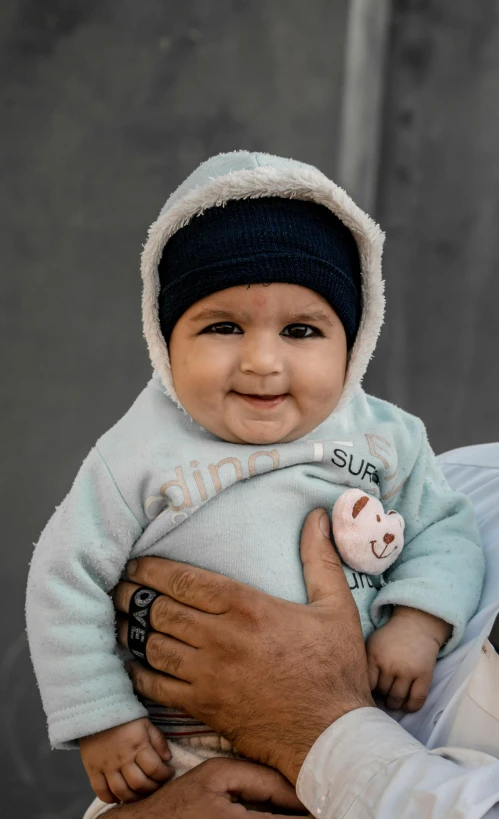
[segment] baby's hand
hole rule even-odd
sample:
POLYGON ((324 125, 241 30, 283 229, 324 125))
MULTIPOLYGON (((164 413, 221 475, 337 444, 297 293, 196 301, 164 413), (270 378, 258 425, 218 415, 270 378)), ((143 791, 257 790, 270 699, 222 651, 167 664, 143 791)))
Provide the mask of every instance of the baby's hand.
POLYGON ((430 614, 412 608, 395 606, 392 616, 388 622, 370 636, 366 645, 371 689, 386 697, 385 703, 388 709, 396 710, 401 708, 408 712, 414 712, 420 709, 426 700, 439 650, 451 634, 451 626, 442 620, 430 614))
POLYGON ((166 764, 171 757, 166 740, 160 731, 145 717, 97 733, 80 739, 80 749, 82 760, 92 787, 99 799, 109 803, 137 801, 158 789, 161 784, 173 776, 173 769, 166 764))

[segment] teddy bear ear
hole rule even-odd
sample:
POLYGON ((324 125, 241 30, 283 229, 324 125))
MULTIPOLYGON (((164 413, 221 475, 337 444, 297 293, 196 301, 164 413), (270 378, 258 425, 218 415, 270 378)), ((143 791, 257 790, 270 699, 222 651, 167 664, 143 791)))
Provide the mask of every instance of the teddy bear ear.
POLYGON ((356 501, 353 507, 352 512, 352 518, 355 519, 360 513, 364 508, 370 499, 366 494, 356 501))

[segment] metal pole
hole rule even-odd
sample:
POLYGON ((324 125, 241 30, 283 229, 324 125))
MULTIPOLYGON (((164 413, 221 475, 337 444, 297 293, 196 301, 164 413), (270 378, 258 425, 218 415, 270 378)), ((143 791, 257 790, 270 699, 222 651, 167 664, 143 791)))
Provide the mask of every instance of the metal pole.
POLYGON ((340 125, 338 175, 340 183, 360 206, 372 214, 376 204, 377 176, 381 135, 381 126, 385 64, 392 7, 392 0, 350 0, 348 20, 343 91, 340 125))

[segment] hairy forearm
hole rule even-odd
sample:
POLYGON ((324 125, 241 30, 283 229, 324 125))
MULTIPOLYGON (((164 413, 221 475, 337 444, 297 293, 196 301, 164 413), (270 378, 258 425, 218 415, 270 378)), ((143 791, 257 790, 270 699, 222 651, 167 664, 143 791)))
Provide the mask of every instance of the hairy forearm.
POLYGON ((140 812, 138 813, 137 811, 133 812, 133 809, 137 807, 136 803, 132 803, 128 804, 123 804, 119 805, 103 814, 107 819, 129 819, 140 819, 140 812))
POLYGON ((103 814, 104 819, 168 819, 164 811, 153 799, 150 798, 133 803, 121 804, 103 814))

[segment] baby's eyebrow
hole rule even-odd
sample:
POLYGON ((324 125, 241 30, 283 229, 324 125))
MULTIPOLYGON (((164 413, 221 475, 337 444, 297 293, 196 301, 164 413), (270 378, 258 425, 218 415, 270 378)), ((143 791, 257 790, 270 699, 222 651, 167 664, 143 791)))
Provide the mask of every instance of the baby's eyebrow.
POLYGON ((319 322, 323 322, 331 326, 335 324, 334 318, 326 313, 327 312, 320 310, 310 310, 302 312, 296 312, 288 315, 289 323, 300 323, 319 322))
MULTIPOLYGON (((204 308, 188 319, 192 322, 203 320, 235 321, 235 313, 222 309, 204 308)), ((237 316, 241 321, 248 317, 239 314, 237 316)))
MULTIPOLYGON (((188 319, 192 322, 202 321, 220 321, 245 322, 249 321, 249 316, 244 312, 233 312, 222 309, 208 308, 203 308, 188 319)), ((334 317, 320 309, 314 310, 314 309, 282 314, 282 321, 288 324, 298 323, 322 322, 334 327, 335 322, 334 317)))

